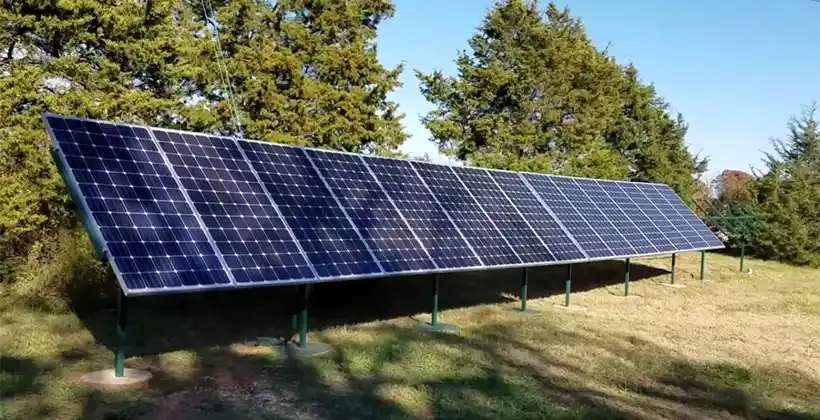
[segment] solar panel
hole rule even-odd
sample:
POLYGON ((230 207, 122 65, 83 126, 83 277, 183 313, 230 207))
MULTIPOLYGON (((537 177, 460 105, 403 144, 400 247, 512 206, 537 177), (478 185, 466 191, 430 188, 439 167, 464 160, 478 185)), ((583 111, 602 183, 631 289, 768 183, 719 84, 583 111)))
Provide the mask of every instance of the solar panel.
POLYGON ((701 219, 697 217, 694 213, 669 186, 661 184, 655 184, 656 189, 670 205, 688 224, 692 228, 697 232, 703 242, 709 247, 722 247, 723 245, 719 238, 705 225, 701 219))
POLYGON ((580 248, 567 233, 553 215, 545 208, 523 180, 519 174, 514 172, 491 170, 489 173, 514 206, 545 244, 557 261, 565 261, 582 260, 587 258, 580 248))
POLYGON ((598 180, 601 189, 605 191, 607 195, 623 212, 658 252, 672 252, 677 249, 666 237, 666 236, 641 209, 626 193, 621 187, 619 182, 598 180))
POLYGON ((580 214, 612 252, 616 256, 623 256, 640 254, 622 235, 597 206, 597 204, 592 201, 574 178, 556 176, 551 178, 555 185, 571 203, 571 204, 580 214))
POLYGON ((452 166, 317 150, 218 136, 139 127, 48 115, 44 120, 55 145, 54 156, 74 200, 78 203, 92 237, 108 258, 125 293, 142 294, 270 284, 288 284, 392 274, 438 272, 474 268, 547 264, 717 248, 724 245, 667 185, 595 180, 452 166))
POLYGON ((514 251, 502 238, 501 234, 495 227, 479 205, 466 189, 450 166, 415 161, 411 163, 447 213, 486 266, 513 265, 522 263, 514 251))
POLYGON ((442 269, 481 267, 482 263, 460 232, 453 223, 409 162, 403 160, 363 156, 364 160, 380 184, 414 232, 437 266, 442 269))
POLYGON ((692 249, 702 249, 710 246, 686 221, 683 217, 679 215, 677 211, 672 205, 668 203, 655 187, 655 184, 639 183, 638 186, 642 191, 653 203, 669 221, 691 245, 692 249))
POLYGON ((301 250, 234 140, 228 138, 156 129, 151 129, 186 192, 231 271, 238 284, 309 280, 316 277, 301 250))
POLYGON ((308 158, 303 149, 253 141, 238 140, 239 144, 302 247, 320 278, 338 278, 373 275, 384 272, 377 261, 308 158))
POLYGON ((343 208, 368 244, 386 273, 429 271, 437 268, 418 239, 392 203, 359 155, 338 153, 307 149, 307 153, 338 200, 343 208))
POLYGON ((230 286, 232 282, 196 215, 163 158, 149 132, 144 128, 120 124, 112 124, 47 115, 46 124, 64 161, 63 175, 78 186, 81 196, 80 203, 85 206, 93 222, 98 226, 108 257, 125 292, 134 294, 155 290, 166 291, 192 290, 230 286))
POLYGON ((644 234, 633 222, 622 209, 607 193, 601 186, 604 182, 599 182, 593 179, 575 179, 576 182, 584 192, 616 230, 627 240, 638 254, 650 254, 659 252, 644 234))
POLYGON ((591 258, 597 259, 607 257, 613 257, 617 255, 607 245, 585 218, 573 205, 569 199, 553 181, 556 177, 541 174, 525 173, 523 177, 542 201, 552 212, 574 238, 584 252, 591 258))
POLYGON ((453 169, 494 225, 524 263, 529 263, 555 261, 556 257, 552 254, 509 200, 490 175, 488 171, 480 168, 460 167, 453 167, 453 169))
POLYGON ((639 207, 640 211, 648 217, 654 226, 658 229, 677 251, 691 249, 695 248, 663 214, 655 205, 651 199, 645 195, 636 183, 624 182, 616 182, 635 204, 639 207))

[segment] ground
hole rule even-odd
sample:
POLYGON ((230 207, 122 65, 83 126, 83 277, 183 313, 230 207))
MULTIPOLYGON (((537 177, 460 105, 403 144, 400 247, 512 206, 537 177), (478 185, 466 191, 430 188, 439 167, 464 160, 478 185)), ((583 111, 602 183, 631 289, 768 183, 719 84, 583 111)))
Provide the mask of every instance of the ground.
POLYGON ((461 325, 461 335, 415 331, 414 323, 430 319, 430 276, 346 282, 317 286, 311 305, 311 340, 330 344, 333 351, 322 357, 306 360, 286 356, 253 342, 257 336, 282 336, 291 324, 282 303, 295 299, 294 291, 277 288, 234 293, 138 298, 130 300, 128 367, 152 370, 155 378, 147 389, 120 391, 92 390, 76 384, 78 374, 113 366, 114 314, 110 307, 55 314, 4 304, 0 314, 0 390, 2 419, 245 419, 459 418, 468 419, 617 418, 691 418, 820 419, 820 271, 748 259, 751 274, 738 273, 737 258, 709 253, 706 283, 699 280, 699 253, 678 258, 678 281, 689 286, 681 290, 661 286, 669 281, 669 257, 634 260, 629 298, 623 298, 623 261, 578 265, 574 271, 572 304, 588 308, 580 312, 562 310, 565 270, 561 267, 530 270, 530 307, 541 312, 524 315, 507 309, 516 306, 521 270, 441 276, 441 321, 461 325))

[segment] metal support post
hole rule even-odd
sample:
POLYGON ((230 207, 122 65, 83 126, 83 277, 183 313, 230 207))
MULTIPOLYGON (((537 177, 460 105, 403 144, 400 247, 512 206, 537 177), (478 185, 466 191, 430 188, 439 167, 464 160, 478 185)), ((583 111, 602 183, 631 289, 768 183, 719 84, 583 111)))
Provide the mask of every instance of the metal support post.
POLYGON ((739 269, 740 273, 743 273, 744 271, 745 248, 745 243, 741 241, 740 254, 740 263, 739 269))
POLYGON ((671 275, 671 284, 675 284, 676 282, 676 254, 674 253, 672 254, 671 275))
POLYGON ((704 281, 705 275, 705 268, 706 252, 701 250, 700 274, 700 279, 704 281))
POLYGON ((125 352, 126 340, 127 304, 126 297, 121 290, 118 295, 117 304, 117 327, 116 331, 117 335, 117 347, 115 355, 115 377, 120 378, 124 376, 124 370, 125 352))
POLYGON ((526 313, 527 309, 527 299, 528 277, 528 271, 525 266, 523 269, 522 281, 521 292, 521 311, 526 313))
POLYGON ((438 326, 438 311, 439 289, 439 282, 438 275, 434 273, 432 285, 433 289, 433 310, 431 316, 431 323, 430 325, 434 327, 438 326))
POLYGON ((439 323, 438 315, 439 309, 439 281, 438 274, 433 274, 432 284, 433 300, 433 309, 431 315, 431 323, 421 322, 416 325, 417 330, 432 331, 452 333, 456 333, 459 331, 459 327, 453 324, 439 323))
POLYGON ((630 273, 630 259, 626 257, 625 264, 625 283, 624 296, 629 296, 630 273))
POLYGON ((567 276, 565 288, 565 306, 568 307, 570 306, 571 282, 572 274, 572 264, 568 264, 567 267, 567 276))
POLYGON ((299 286, 300 288, 300 294, 302 299, 301 304, 299 320, 299 339, 298 346, 304 350, 307 346, 308 314, 308 284, 303 284, 299 286))

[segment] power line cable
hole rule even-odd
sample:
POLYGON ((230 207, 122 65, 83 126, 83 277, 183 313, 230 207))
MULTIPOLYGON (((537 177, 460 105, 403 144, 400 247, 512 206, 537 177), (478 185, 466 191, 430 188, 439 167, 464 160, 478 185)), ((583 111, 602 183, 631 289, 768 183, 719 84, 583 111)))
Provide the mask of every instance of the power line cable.
POLYGON ((206 29, 209 21, 213 28, 214 36, 214 48, 221 79, 228 96, 233 122, 238 133, 236 134, 241 134, 242 127, 232 85, 230 79, 230 75, 224 60, 224 54, 221 44, 219 26, 218 20, 211 3, 210 0, 202 0, 201 2, 205 16, 206 24, 206 29))

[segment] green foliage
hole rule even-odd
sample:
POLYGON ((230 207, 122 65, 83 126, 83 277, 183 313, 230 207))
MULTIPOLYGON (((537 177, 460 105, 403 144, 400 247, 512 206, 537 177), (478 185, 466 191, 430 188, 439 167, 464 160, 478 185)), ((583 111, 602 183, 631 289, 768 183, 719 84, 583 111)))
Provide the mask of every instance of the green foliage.
POLYGON ((7 298, 28 306, 51 311, 61 311, 67 309, 69 305, 82 305, 102 296, 111 295, 113 282, 105 282, 112 274, 104 263, 99 261, 84 229, 79 228, 62 231, 54 238, 49 237, 32 245, 23 263, 18 265, 11 279, 7 298))
POLYGON ((793 118, 789 123, 790 135, 787 140, 773 139, 774 152, 766 155, 767 172, 759 178, 756 185, 758 204, 766 226, 761 232, 753 237, 753 244, 761 256, 813 266, 820 266, 820 132, 815 114, 817 105, 812 105, 804 110, 801 116, 793 118))
POLYGON ((657 95, 653 86, 644 84, 640 81, 637 69, 632 64, 624 67, 624 75, 620 92, 622 103, 621 113, 614 125, 610 127, 606 134, 607 141, 628 163, 630 169, 629 178, 634 181, 642 181, 666 183, 687 200, 693 201, 699 192, 699 186, 696 176, 706 171, 708 161, 694 156, 688 151, 685 141, 687 126, 680 114, 675 118, 671 117, 668 110, 669 105, 657 95))
POLYGON ((526 3, 521 0, 507 0, 497 4, 489 13, 470 41, 471 53, 461 51, 456 60, 459 75, 447 78, 440 72, 425 74, 418 72, 422 92, 437 108, 422 119, 442 152, 475 165, 520 170, 668 183, 687 199, 692 199, 698 190, 693 175, 705 171, 706 162, 693 157, 685 147, 686 126, 680 115, 675 119, 669 116, 666 103, 659 99, 652 87, 642 84, 634 67, 621 68, 606 52, 598 51, 587 36, 580 21, 551 3, 542 14, 536 2, 526 3))

